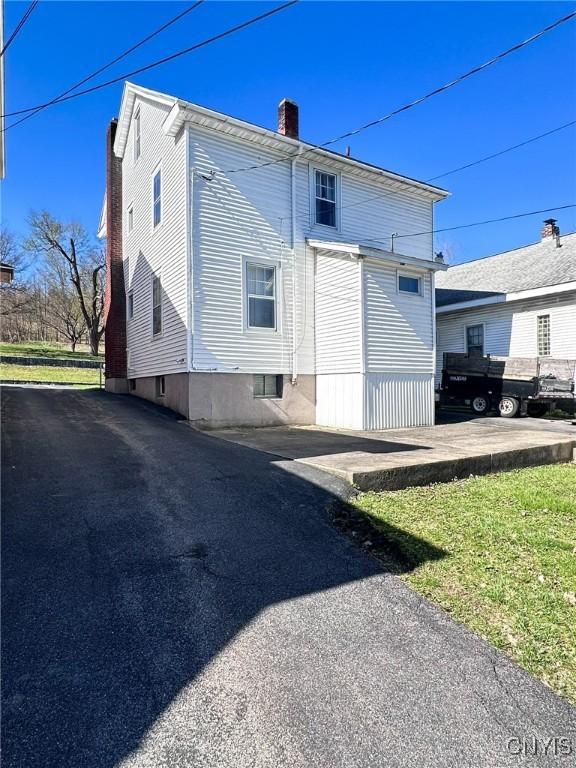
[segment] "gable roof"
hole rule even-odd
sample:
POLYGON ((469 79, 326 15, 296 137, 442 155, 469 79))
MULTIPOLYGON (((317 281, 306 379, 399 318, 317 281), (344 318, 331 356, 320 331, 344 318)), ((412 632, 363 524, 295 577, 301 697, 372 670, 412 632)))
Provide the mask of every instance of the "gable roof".
POLYGON ((515 294, 520 292, 559 286, 576 281, 576 232, 560 236, 561 247, 557 247, 555 238, 548 238, 540 242, 509 251, 451 267, 444 273, 436 275, 436 303, 439 307, 493 297, 502 297, 507 294, 515 294))
POLYGON ((199 125, 243 138, 281 152, 286 152, 286 161, 297 156, 298 151, 305 152, 310 156, 346 165, 356 173, 372 178, 378 177, 392 186, 417 191, 435 201, 441 200, 449 196, 449 192, 441 188, 350 157, 279 133, 176 97, 126 82, 124 88, 114 147, 115 154, 119 157, 123 157, 126 146, 128 134, 136 99, 141 98, 170 108, 162 128, 166 134, 175 136, 185 122, 191 122, 199 125))

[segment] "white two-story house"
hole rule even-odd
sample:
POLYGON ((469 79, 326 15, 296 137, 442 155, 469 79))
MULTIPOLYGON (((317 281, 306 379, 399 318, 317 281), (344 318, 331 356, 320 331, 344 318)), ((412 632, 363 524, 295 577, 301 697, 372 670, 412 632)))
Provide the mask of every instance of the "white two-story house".
POLYGON ((100 234, 107 236, 108 273, 106 347, 106 385, 109 390, 128 392, 167 405, 200 426, 291 424, 317 424, 335 428, 378 429, 434 423, 435 322, 434 275, 445 266, 433 260, 433 204, 447 196, 445 190, 309 144, 299 139, 298 106, 287 99, 280 104, 278 130, 269 130, 171 96, 126 83, 118 120, 113 122, 108 131, 107 189, 100 234))

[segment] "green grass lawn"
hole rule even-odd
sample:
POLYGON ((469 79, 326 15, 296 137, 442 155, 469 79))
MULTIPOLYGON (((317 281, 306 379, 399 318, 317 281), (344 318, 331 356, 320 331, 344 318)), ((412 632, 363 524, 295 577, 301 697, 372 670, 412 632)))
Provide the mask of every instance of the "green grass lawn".
POLYGON ((481 635, 559 693, 576 703, 576 463, 526 469, 394 492, 368 493, 359 495, 356 505, 413 567, 400 577, 415 589, 450 612, 453 617, 481 635), (444 551, 445 555, 437 559, 426 559, 426 545, 421 540, 444 551))
POLYGON ((103 355, 101 354, 96 357, 90 355, 89 349, 80 348, 75 352, 71 352, 69 346, 61 344, 42 342, 26 342, 24 343, 0 343, 0 354, 5 355, 13 355, 35 357, 42 357, 66 359, 78 359, 103 360, 103 355))
POLYGON ((37 366, 17 365, 0 363, 0 380, 6 381, 39 382, 46 383, 55 382, 98 386, 99 382, 99 372, 97 369, 44 366, 37 366))

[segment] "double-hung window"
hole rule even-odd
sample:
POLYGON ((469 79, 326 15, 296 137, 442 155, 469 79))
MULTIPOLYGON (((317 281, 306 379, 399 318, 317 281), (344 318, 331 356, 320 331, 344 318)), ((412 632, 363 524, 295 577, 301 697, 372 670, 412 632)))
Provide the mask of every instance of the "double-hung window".
POLYGON ((550 325, 550 315, 537 316, 537 352, 538 356, 549 356, 551 352, 550 325))
POLYGON ((336 206, 337 194, 337 177, 336 175, 317 170, 315 172, 315 223, 322 225, 336 228, 337 224, 336 206))
POLYGON ((248 328, 255 328, 276 329, 276 267, 247 262, 246 267, 247 322, 248 328))
POLYGON ((466 335, 467 351, 468 355, 477 355, 482 356, 484 353, 484 326, 481 324, 468 326, 466 328, 466 335))
POLYGON ((162 215, 162 205, 161 200, 162 196, 161 179, 161 169, 158 169, 153 176, 153 227, 155 228, 160 224, 162 215))
POLYGON ((141 124, 140 109, 138 109, 135 114, 133 127, 134 131, 134 161, 136 162, 140 156, 141 152, 141 124))
POLYGON ((154 276, 152 280, 152 331, 153 335, 157 335, 161 333, 162 329, 162 290, 160 277, 154 276))

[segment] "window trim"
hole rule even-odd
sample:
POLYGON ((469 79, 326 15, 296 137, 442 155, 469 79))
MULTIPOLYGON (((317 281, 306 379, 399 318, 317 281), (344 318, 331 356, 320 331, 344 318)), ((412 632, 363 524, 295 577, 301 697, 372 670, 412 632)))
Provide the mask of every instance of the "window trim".
POLYGON ((151 326, 151 335, 153 339, 162 338, 164 327, 163 321, 164 317, 163 304, 163 293, 161 272, 159 271, 156 273, 151 273, 151 293, 150 297, 151 301, 151 314, 150 318, 151 326), (154 312, 155 306, 160 306, 160 329, 156 334, 154 331, 154 312), (154 305, 154 283, 155 279, 158 279, 160 283, 160 302, 158 305, 154 305))
POLYGON ((536 316, 536 349, 537 357, 552 357, 551 346, 551 316, 550 311, 544 314, 540 314, 536 316), (547 317, 547 340, 548 354, 540 354, 540 334, 539 321, 547 317))
MULTIPOLYGON (((280 330, 280 319, 281 317, 279 299, 280 294, 279 287, 279 276, 280 266, 278 262, 272 261, 267 261, 246 257, 243 262, 242 291, 242 295, 244 326, 244 331, 251 333, 278 333, 280 330), (248 266, 262 267, 274 269, 274 327, 251 326, 249 322, 249 298, 254 295, 248 293, 248 266)), ((257 296, 253 297, 271 301, 271 297, 257 296)))
POLYGON ((164 212, 163 207, 163 173, 162 164, 161 162, 156 165, 151 174, 151 231, 153 233, 159 230, 163 223, 163 216, 164 212), (154 211, 155 207, 154 186, 154 181, 159 172, 160 174, 160 194, 159 198, 160 208, 160 220, 156 225, 154 222, 154 211))
POLYGON ((309 165, 310 171, 309 185, 310 189, 310 204, 311 228, 319 227, 322 230, 330 232, 339 232, 341 229, 341 205, 342 183, 342 175, 338 170, 314 164, 309 165), (321 173, 325 173, 335 177, 336 181, 335 206, 335 226, 320 223, 316 221, 316 172, 321 173))
POLYGON ((399 295, 417 297, 422 297, 424 292, 424 275, 416 272, 411 272, 407 270, 396 270, 396 290, 399 295), (400 288, 400 277, 404 277, 417 280, 419 288, 417 292, 407 291, 400 288))
POLYGON ((141 156, 141 109, 139 105, 134 113, 133 122, 134 133, 133 148, 133 161, 135 165, 141 156))
POLYGON ((485 356, 486 352, 486 333, 485 322, 475 322, 471 323, 464 324, 464 344, 465 354, 469 355, 468 340, 468 328, 482 327, 482 356, 485 356))

